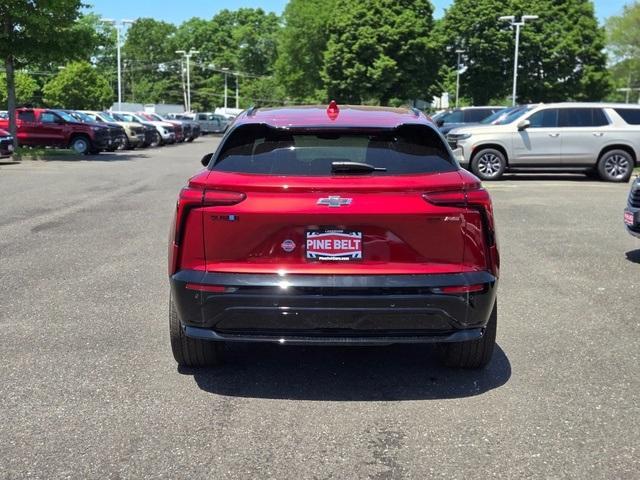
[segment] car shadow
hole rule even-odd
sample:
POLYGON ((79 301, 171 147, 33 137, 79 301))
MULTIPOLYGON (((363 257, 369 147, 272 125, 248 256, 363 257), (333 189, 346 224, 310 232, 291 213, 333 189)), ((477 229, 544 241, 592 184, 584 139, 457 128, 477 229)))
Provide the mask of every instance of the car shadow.
POLYGON ((602 179, 591 177, 583 173, 552 173, 548 174, 534 173, 505 173, 501 178, 501 180, 530 181, 562 181, 581 182, 602 183, 602 179))
POLYGON ((627 260, 634 263, 640 264, 640 249, 635 249, 637 250, 632 250, 625 253, 627 260))
POLYGON ((71 155, 67 156, 65 155, 45 157, 40 159, 47 162, 70 162, 89 161, 93 162, 97 161, 106 162, 112 162, 129 161, 149 158, 149 154, 142 153, 142 151, 132 151, 128 152, 101 152, 100 154, 92 155, 71 155))
POLYGON ((450 369, 440 366, 434 345, 396 345, 385 347, 314 347, 244 344, 233 344, 225 347, 223 366, 204 369, 178 368, 181 374, 192 375, 198 386, 204 391, 224 396, 276 399, 341 401, 386 401, 442 399, 476 396, 504 385, 511 377, 511 365, 504 351, 497 345, 490 365, 481 370, 450 369))

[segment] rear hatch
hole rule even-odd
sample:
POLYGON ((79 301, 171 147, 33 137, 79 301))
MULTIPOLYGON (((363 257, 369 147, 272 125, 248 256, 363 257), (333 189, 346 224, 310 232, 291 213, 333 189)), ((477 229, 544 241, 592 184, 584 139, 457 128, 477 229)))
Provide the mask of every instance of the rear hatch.
POLYGON ((220 151, 203 186, 205 206, 192 210, 190 222, 201 222, 204 242, 202 256, 206 271, 248 273, 396 274, 454 273, 487 269, 482 210, 466 203, 467 189, 480 187, 477 182, 460 171, 437 133, 426 125, 403 126, 393 130, 341 131, 282 131, 260 126, 250 125, 236 128, 220 151))

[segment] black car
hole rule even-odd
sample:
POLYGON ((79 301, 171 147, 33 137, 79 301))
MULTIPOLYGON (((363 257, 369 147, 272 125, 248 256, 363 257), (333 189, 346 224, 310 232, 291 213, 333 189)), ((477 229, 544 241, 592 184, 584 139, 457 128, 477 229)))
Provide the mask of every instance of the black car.
POLYGON ((632 184, 627 205, 624 212, 624 222, 629 233, 634 236, 640 238, 640 177, 636 177, 632 184))
POLYGON ((433 118, 441 133, 445 136, 452 129, 472 124, 480 123, 488 117, 506 108, 502 106, 483 106, 481 107, 465 107, 457 108, 437 114, 433 118))
POLYGON ((123 127, 115 123, 110 123, 104 122, 98 123, 90 116, 83 112, 70 110, 63 110, 81 123, 93 124, 101 126, 106 126, 109 130, 109 145, 105 150, 110 151, 121 150, 125 148, 127 139, 126 138, 126 133, 123 127))
POLYGON ((9 133, 4 130, 0 129, 0 158, 11 156, 13 153, 13 137, 9 133))

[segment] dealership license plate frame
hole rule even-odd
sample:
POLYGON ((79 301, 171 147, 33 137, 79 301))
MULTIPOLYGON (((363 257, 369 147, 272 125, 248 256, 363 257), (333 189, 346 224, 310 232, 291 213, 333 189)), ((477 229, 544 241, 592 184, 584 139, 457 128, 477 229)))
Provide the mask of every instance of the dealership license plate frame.
POLYGON ((306 230, 305 237, 305 259, 308 261, 316 261, 328 263, 344 263, 362 261, 363 257, 363 236, 362 231, 347 230, 334 228, 320 228, 322 229, 306 230), (327 249, 309 248, 309 240, 320 240, 318 239, 331 240, 344 240, 351 241, 351 246, 357 240, 360 248, 332 249, 337 251, 328 252, 327 249))
POLYGON ((634 226, 635 224, 635 213, 629 210, 625 210, 624 215, 624 223, 629 226, 634 226))

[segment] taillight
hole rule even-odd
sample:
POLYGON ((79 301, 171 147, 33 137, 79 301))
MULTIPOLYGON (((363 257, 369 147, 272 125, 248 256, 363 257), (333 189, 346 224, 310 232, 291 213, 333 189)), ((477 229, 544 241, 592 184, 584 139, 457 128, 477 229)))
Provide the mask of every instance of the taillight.
POLYGON ((475 285, 468 285, 450 286, 442 287, 435 289, 437 293, 452 294, 464 294, 468 293, 479 292, 484 289, 484 284, 477 284, 475 285))
POLYGON ((225 206, 234 205, 239 203, 243 201, 246 197, 245 193, 231 192, 227 191, 205 190, 203 197, 203 206, 225 206))
POLYGON ((473 208, 480 212, 483 224, 483 229, 485 233, 486 246, 489 257, 489 267, 493 274, 497 276, 499 269, 499 254, 498 254, 492 203, 488 192, 478 183, 473 184, 462 190, 428 192, 422 195, 427 202, 437 206, 445 206, 467 208, 473 208))
POLYGON ((186 187, 180 192, 176 207, 171 233, 172 237, 169 242, 169 275, 173 274, 177 271, 179 258, 179 247, 184 233, 183 231, 189 211, 194 208, 206 206, 229 206, 237 204, 243 201, 246 197, 245 193, 213 190, 204 190, 186 187))

